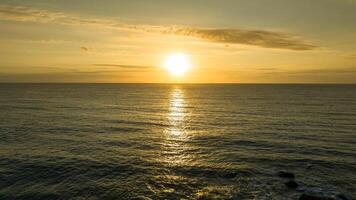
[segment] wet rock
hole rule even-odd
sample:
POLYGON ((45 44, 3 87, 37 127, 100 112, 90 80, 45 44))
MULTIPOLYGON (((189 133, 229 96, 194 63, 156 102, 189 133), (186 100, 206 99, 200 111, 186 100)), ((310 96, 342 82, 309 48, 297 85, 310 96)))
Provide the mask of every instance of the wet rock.
POLYGON ((352 199, 342 194, 338 194, 337 197, 338 199, 345 200, 350 200, 352 199))
POLYGON ((331 197, 327 197, 314 195, 308 194, 302 194, 299 199, 300 200, 335 200, 335 198, 331 197))
POLYGON ((284 184, 289 188, 294 189, 298 188, 299 184, 294 181, 289 181, 284 184))
POLYGON ((237 176, 237 172, 225 171, 227 172, 223 172, 219 175, 223 178, 231 179, 236 177, 237 176))
POLYGON ((276 174, 280 177, 285 178, 295 178, 295 175, 293 173, 289 172, 280 171, 276 174))

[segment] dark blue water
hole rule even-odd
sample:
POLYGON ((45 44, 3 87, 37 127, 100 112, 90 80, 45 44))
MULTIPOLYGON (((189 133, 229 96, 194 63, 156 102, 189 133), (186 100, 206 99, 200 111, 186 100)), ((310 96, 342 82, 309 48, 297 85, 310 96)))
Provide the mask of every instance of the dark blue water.
POLYGON ((298 199, 301 194, 307 191, 332 195, 342 193, 354 198, 356 194, 356 85, 166 85, 122 84, 0 84, 0 199, 187 199, 298 199), (275 175, 280 170, 293 172, 296 176, 295 181, 300 185, 298 189, 288 189, 284 184, 287 180, 275 175))

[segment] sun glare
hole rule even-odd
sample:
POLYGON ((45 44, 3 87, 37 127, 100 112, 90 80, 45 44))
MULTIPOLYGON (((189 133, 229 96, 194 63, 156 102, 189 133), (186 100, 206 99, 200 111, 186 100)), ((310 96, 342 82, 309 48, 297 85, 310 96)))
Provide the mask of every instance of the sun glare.
POLYGON ((174 53, 176 54, 171 54, 166 57, 163 67, 170 71, 168 72, 174 76, 181 76, 186 73, 186 72, 191 66, 189 58, 186 54, 180 53, 174 53))

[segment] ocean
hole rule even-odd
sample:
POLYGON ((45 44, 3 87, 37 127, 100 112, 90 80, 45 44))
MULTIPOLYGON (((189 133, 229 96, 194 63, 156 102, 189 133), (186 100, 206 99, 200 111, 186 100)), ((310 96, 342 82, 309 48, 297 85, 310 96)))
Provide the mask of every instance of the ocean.
POLYGON ((298 199, 305 192, 336 196, 342 194, 346 199, 356 198, 356 85, 252 84, 69 84, 0 84, 0 200, 32 199, 36 200, 61 199, 95 200, 112 199, 298 199), (295 174, 294 181, 299 185, 297 189, 289 188, 284 184, 291 179, 277 176, 282 171, 295 174))

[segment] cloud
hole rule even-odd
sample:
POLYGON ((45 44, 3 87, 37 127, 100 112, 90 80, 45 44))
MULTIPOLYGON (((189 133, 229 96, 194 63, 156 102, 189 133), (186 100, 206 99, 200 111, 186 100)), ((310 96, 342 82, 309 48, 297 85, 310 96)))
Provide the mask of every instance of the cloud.
POLYGON ((317 46, 309 42, 290 34, 271 31, 261 30, 228 29, 222 28, 206 28, 182 26, 155 26, 147 24, 131 24, 116 20, 111 20, 96 18, 91 18, 59 12, 55 12, 27 7, 17 6, 0 5, 0 19, 26 22, 27 21, 43 23, 47 23, 52 22, 69 25, 95 25, 118 29, 126 31, 133 31, 145 33, 172 35, 189 37, 209 42, 228 44, 234 44, 251 45, 266 48, 282 49, 300 51, 315 50, 317 46))
POLYGON ((262 68, 257 68, 257 70, 262 71, 273 71, 277 70, 277 68, 269 67, 260 67, 262 68))
POLYGON ((328 68, 302 69, 296 70, 277 69, 273 71, 262 71, 258 76, 262 79, 272 83, 330 83, 351 84, 355 84, 356 76, 356 67, 349 66, 351 67, 344 67, 336 68, 338 67, 328 68))
POLYGON ((308 70, 292 72, 292 74, 343 74, 356 73, 356 68, 343 68, 339 69, 322 69, 308 70))
POLYGON ((113 26, 117 25, 117 22, 110 20, 103 19, 89 18, 81 16, 68 13, 59 12, 40 9, 30 7, 18 6, 0 5, 0 20, 7 20, 27 22, 32 22, 45 23, 54 22, 62 24, 71 25, 98 25, 113 26))
POLYGON ((151 70, 156 68, 158 67, 150 66, 142 66, 132 65, 128 65, 112 64, 93 64, 93 66, 102 67, 112 67, 116 68, 131 69, 144 69, 151 70))
POLYGON ((300 39, 295 36, 289 34, 269 31, 261 30, 254 30, 232 29, 213 29, 189 27, 181 27, 177 26, 165 27, 158 27, 136 26, 132 26, 128 28, 130 28, 138 30, 142 30, 146 32, 166 34, 173 35, 186 36, 201 39, 207 41, 221 43, 231 44, 235 44, 252 45, 267 48, 272 48, 294 50, 300 51, 311 50, 315 49, 318 47, 308 42, 300 39))
POLYGON ((22 39, 10 39, 10 41, 15 42, 23 43, 36 44, 59 44, 68 43, 68 41, 61 40, 45 39, 40 39, 38 40, 34 39, 28 40, 24 39, 20 40, 22 39))
POLYGON ((0 19, 14 20, 17 21, 28 21, 47 22, 52 21, 56 19, 66 17, 65 15, 59 12, 53 12, 49 11, 30 8, 28 7, 16 6, 0 5, 0 19))
POLYGON ((81 50, 85 52, 89 51, 89 48, 84 46, 81 46, 80 49, 81 50))
POLYGON ((353 54, 349 54, 347 57, 351 59, 356 59, 356 53, 351 53, 353 54))
MULTIPOLYGON (((160 70, 160 68, 151 66, 125 65, 109 64, 95 64, 91 65, 87 65, 87 69, 83 66, 79 68, 64 68, 41 66, 36 67, 36 66, 31 67, 31 69, 36 69, 28 71, 28 67, 16 67, 19 68, 24 68, 19 71, 15 72, 10 70, 0 71, 0 82, 31 82, 35 83, 40 82, 48 83, 55 82, 81 82, 86 83, 99 82, 97 83, 106 82, 112 83, 117 82, 142 82, 141 77, 146 73, 150 73, 154 70, 160 70)), ((0 66, 0 69, 5 68, 4 66, 0 66)))
POLYGON ((277 71, 267 72, 264 74, 272 74, 291 75, 331 75, 350 74, 356 74, 356 67, 351 67, 349 68, 340 68, 322 69, 316 69, 304 70, 286 71, 277 71))
POLYGON ((0 73, 0 83, 14 82, 37 83, 65 83, 63 82, 74 83, 78 82, 83 83, 88 83, 99 82, 97 83, 106 82, 130 82, 129 80, 135 77, 135 74, 119 73, 115 73, 107 71, 103 71, 101 72, 92 72, 94 73, 86 72, 79 72, 57 73, 15 73, 17 74, 9 73, 0 73))

